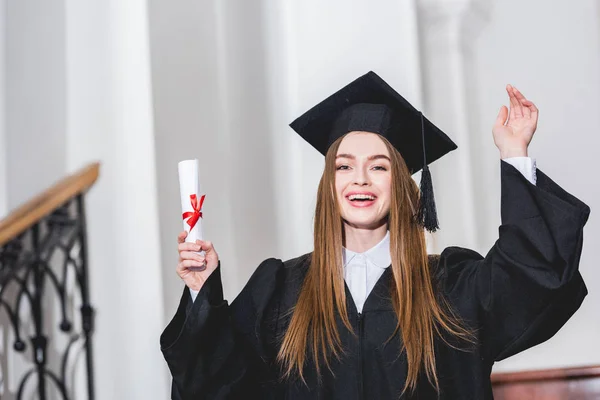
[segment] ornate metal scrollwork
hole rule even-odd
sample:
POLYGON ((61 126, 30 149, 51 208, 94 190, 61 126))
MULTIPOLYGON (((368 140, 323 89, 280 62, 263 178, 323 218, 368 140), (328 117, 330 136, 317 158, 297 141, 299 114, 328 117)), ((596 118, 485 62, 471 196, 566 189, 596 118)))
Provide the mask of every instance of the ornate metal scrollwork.
MULTIPOLYGON (((68 382, 68 376, 78 365, 69 361, 78 346, 85 358, 84 374, 87 380, 85 384, 88 399, 94 399, 92 351, 92 340, 94 312, 89 300, 86 230, 83 194, 73 198, 52 213, 0 248, 0 326, 6 337, 11 337, 12 347, 6 347, 0 357, 5 358, 10 351, 21 353, 29 359, 31 364, 19 379, 18 388, 10 394, 21 400, 27 392, 35 391, 40 399, 55 398, 70 400, 74 398, 72 387, 75 382, 68 382), (55 347, 59 335, 67 336, 60 339, 67 344, 61 350, 55 347)), ((5 372, 0 383, 0 387, 7 391, 5 372)))

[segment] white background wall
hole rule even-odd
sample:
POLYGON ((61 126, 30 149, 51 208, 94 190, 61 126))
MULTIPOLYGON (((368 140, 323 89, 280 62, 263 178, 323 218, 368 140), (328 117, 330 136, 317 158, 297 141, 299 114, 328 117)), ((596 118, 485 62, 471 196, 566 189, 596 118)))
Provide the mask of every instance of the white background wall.
POLYGON ((435 252, 452 243, 485 253, 496 239, 499 220, 499 157, 491 137, 491 126, 501 104, 506 104, 505 83, 513 83, 536 102, 541 110, 539 127, 530 150, 542 170, 592 208, 580 267, 590 292, 581 309, 553 340, 499 364, 498 369, 542 368, 600 363, 599 337, 600 275, 591 258, 600 234, 595 211, 600 205, 594 160, 600 104, 600 15, 598 1, 586 0, 571 4, 538 0, 491 2, 427 0, 382 1, 368 4, 358 1, 228 1, 157 1, 3 0, 5 19, 0 34, 0 48, 5 47, 4 63, 0 52, 0 86, 5 75, 5 125, 0 106, 0 215, 4 196, 10 209, 67 173, 94 159, 103 162, 100 180, 87 197, 93 298, 98 311, 95 345, 98 399, 168 397, 168 376, 158 348, 158 335, 175 309, 182 287, 174 272, 177 256, 174 239, 181 228, 176 163, 195 156, 201 161, 201 179, 207 194, 204 230, 222 255, 226 297, 232 299, 261 260, 270 256, 287 259, 311 250, 312 215, 323 158, 293 133, 287 124, 317 101, 372 68, 448 132, 460 149, 436 164, 433 173, 443 230, 434 239, 435 252))
POLYGON ((66 119, 65 100, 66 91, 65 40, 65 15, 64 0, 47 1, 27 0, 22 1, 6 0, 6 46, 6 142, 7 148, 6 155, 8 208, 14 208, 34 195, 43 187, 50 184, 64 174, 66 162, 65 138, 66 132, 66 119))

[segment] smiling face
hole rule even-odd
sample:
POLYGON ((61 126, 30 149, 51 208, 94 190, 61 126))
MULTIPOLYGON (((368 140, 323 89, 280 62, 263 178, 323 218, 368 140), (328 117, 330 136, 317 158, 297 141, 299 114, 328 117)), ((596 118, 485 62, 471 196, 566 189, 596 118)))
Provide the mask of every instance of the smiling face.
POLYGON ((345 223, 353 228, 364 229, 375 229, 386 223, 390 208, 392 175, 391 170, 390 154, 385 144, 377 134, 366 132, 351 132, 344 137, 338 149, 336 156, 335 189, 341 215, 345 223))

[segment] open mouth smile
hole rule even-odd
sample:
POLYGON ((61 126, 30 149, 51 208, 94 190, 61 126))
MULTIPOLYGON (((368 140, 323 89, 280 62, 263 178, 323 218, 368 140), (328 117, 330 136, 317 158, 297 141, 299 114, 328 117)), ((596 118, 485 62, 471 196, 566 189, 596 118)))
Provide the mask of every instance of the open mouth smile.
POLYGON ((350 203, 350 205, 354 207, 361 208, 368 207, 374 204, 377 198, 373 193, 367 192, 352 192, 345 196, 346 200, 350 203))

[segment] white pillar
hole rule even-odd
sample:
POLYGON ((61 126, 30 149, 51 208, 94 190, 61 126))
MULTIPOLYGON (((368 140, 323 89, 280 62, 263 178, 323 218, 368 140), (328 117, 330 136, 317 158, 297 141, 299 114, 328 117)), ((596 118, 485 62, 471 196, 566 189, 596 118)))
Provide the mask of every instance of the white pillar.
POLYGON ((87 208, 91 295, 92 304, 97 310, 94 339, 96 397, 100 399, 136 399, 167 398, 169 393, 164 364, 157 341, 163 328, 162 286, 154 145, 146 0, 96 2, 92 1, 66 0, 67 81, 67 161, 69 170, 75 170, 91 160, 101 160, 100 179, 87 196, 87 208))
POLYGON ((480 136, 486 133, 473 132, 472 126, 476 126, 477 111, 474 96, 475 76, 472 66, 471 42, 485 21, 489 11, 491 1, 467 0, 419 0, 418 5, 421 45, 424 97, 424 113, 459 145, 458 149, 431 166, 441 230, 434 235, 434 249, 439 252, 448 245, 458 245, 478 250, 481 241, 477 234, 481 227, 477 216, 484 216, 482 206, 477 200, 477 192, 474 177, 477 172, 477 164, 473 162, 480 136))

